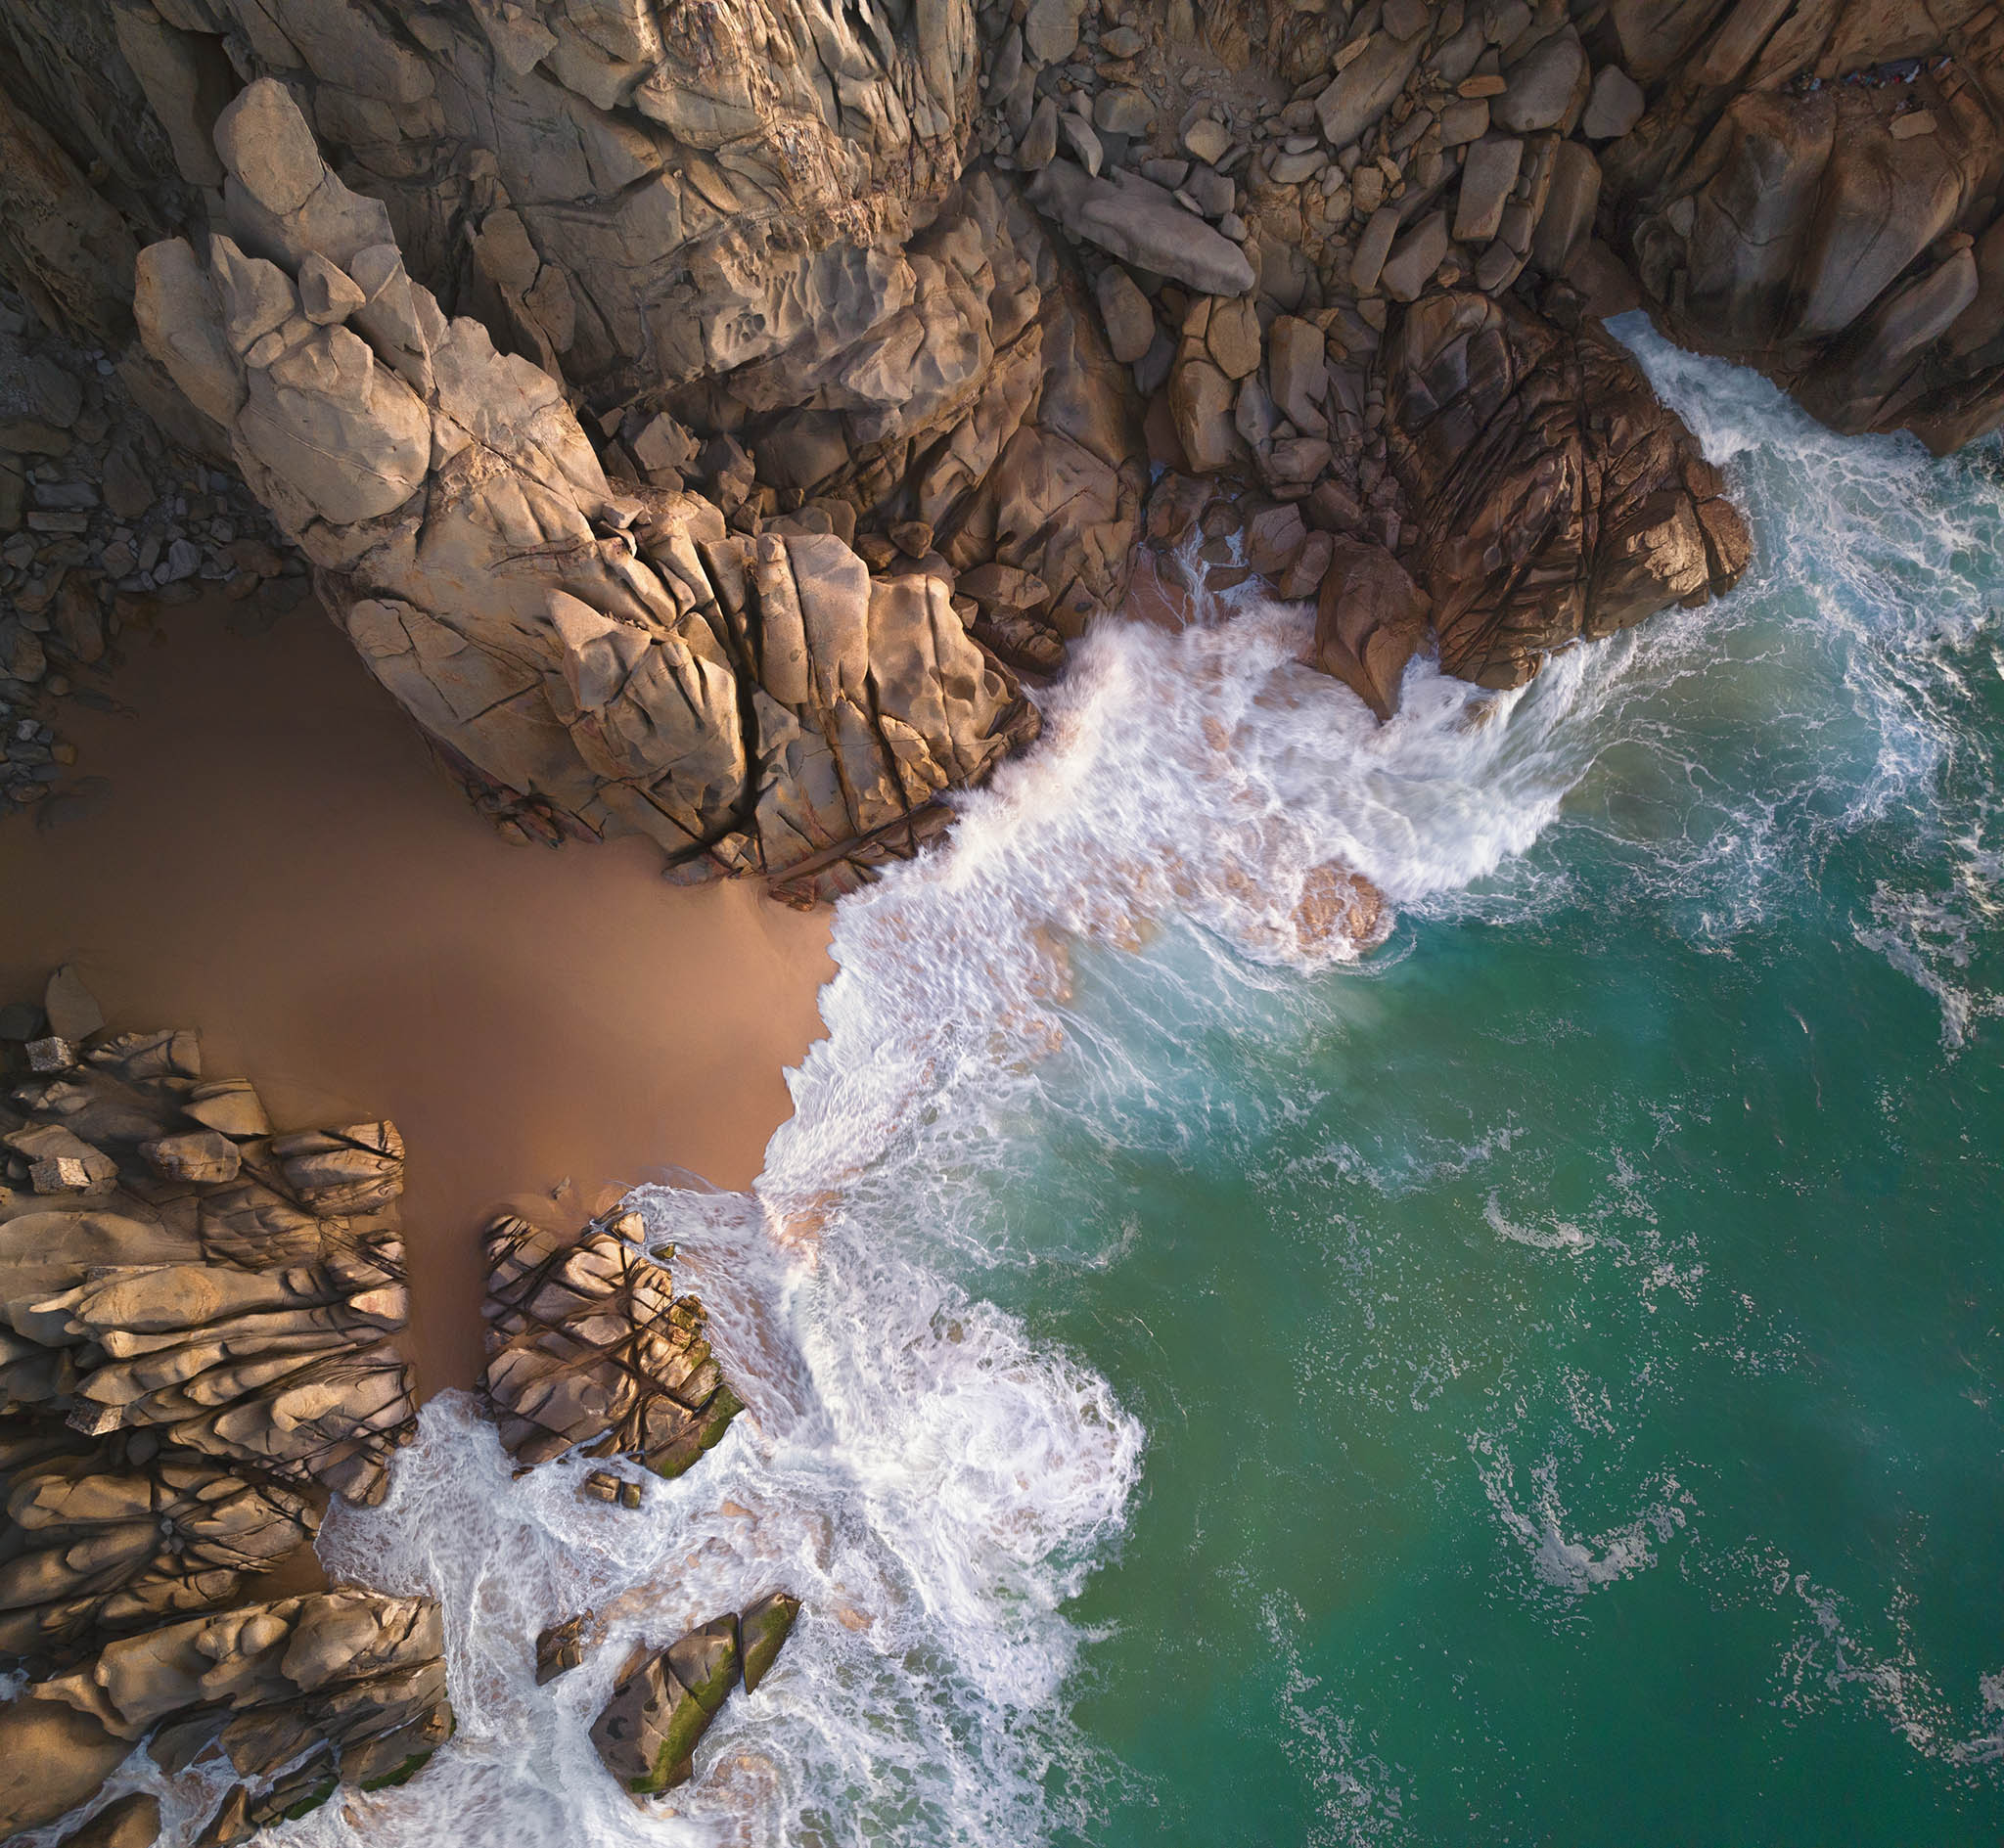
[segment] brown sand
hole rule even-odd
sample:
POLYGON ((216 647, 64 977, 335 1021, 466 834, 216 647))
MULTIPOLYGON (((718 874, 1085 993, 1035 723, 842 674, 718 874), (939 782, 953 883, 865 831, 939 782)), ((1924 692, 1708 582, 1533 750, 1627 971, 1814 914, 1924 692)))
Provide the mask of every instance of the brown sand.
POLYGON ((56 963, 75 961, 115 1025, 199 1025, 209 1073, 250 1076, 284 1127, 390 1116, 409 1145, 405 1213, 414 1291, 410 1344, 424 1391, 473 1383, 481 1364, 479 1225, 497 1199, 529 1194, 573 1224, 614 1189, 680 1166, 728 1188, 747 1186, 790 1105, 782 1075, 821 1032, 814 998, 828 976, 828 915, 791 913, 746 883, 676 889, 658 878, 659 855, 638 841, 534 849, 504 843, 434 765, 414 727, 310 602, 261 637, 227 634, 222 605, 165 611, 161 644, 138 636, 111 690, 131 711, 113 716, 68 707, 63 729, 81 748, 77 772, 110 778, 103 802, 47 830, 17 817, 0 825, 0 999, 29 997, 56 963))

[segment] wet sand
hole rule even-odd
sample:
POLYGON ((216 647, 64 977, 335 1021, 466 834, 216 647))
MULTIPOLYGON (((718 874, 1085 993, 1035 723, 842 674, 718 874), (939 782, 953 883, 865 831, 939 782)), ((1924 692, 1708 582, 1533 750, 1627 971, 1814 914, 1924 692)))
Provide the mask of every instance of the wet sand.
POLYGON ((77 773, 110 779, 101 801, 48 829, 18 816, 0 827, 0 998, 28 997, 58 962, 75 961, 115 1025, 199 1025, 209 1073, 252 1077, 283 1127, 392 1117, 410 1149, 404 1209, 412 1275, 411 1349, 425 1392, 473 1383, 481 1365, 479 1225, 502 1198, 576 1222, 624 1186, 680 1167, 730 1189, 748 1185, 790 1104, 782 1075, 822 1032, 814 998, 831 973, 828 914, 797 915, 745 883, 679 889, 660 880, 656 850, 634 840, 550 849, 506 844, 433 763, 417 731, 310 602, 259 637, 228 634, 221 603, 162 612, 160 642, 136 636, 110 691, 129 711, 96 714, 68 701, 61 731, 79 745, 77 773))

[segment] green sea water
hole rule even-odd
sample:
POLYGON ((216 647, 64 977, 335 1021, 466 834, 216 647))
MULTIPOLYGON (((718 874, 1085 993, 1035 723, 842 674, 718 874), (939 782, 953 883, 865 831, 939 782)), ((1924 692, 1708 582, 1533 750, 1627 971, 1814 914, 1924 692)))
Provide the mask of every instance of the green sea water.
POLYGON ((1092 953, 1071 1004, 1119 1054, 1045 1074, 1061 1104, 991 1205, 1034 1259, 989 1283, 1038 1336, 1083 1355, 1149 1433, 1126 1530, 1073 1609, 1090 1634, 1070 1686, 1078 1726, 1114 1769, 1080 1841, 1136 1842, 1962 1842, 2004 1838, 2004 737, 1999 481, 1985 458, 1933 464, 1903 440, 1836 445, 1758 385, 1638 338, 1670 393, 1728 462, 1756 535, 1756 565, 1730 604, 1636 648, 1574 711, 1585 766, 1536 843, 1469 892, 1419 907, 1372 959, 1277 982, 1174 930, 1140 957, 1092 953))
POLYGON ((953 844, 843 903, 818 1045, 752 1196, 649 1189, 636 1197, 752 1406, 716 1452, 632 1513, 578 1504, 565 1464, 520 1480, 470 1408, 434 1402, 382 1510, 332 1517, 321 1549, 336 1570, 442 1599, 459 1737, 368 1820, 302 1825, 314 1841, 866 1844, 1957 1843, 2004 1839, 2004 507, 1997 450, 1937 462, 1907 438, 1837 439, 1750 374, 1677 353, 1635 323, 1620 330, 1726 475, 1754 531, 1754 564, 1729 599, 1558 656, 1527 691, 1492 697, 1415 664, 1391 725, 1298 661, 1310 614, 1243 600, 1179 634, 1116 621, 1089 636, 1047 699, 1044 743, 967 801, 953 844), (605 1780, 586 1736, 618 1658, 783 1583, 806 1607, 774 1674, 727 1705, 667 1808, 638 1811, 605 1780), (1328 935, 1304 904, 1337 867, 1368 874, 1396 918, 1375 947, 1328 935), (600 1655, 546 1689, 531 1679, 534 1630, 588 1603, 615 1618, 600 1655))

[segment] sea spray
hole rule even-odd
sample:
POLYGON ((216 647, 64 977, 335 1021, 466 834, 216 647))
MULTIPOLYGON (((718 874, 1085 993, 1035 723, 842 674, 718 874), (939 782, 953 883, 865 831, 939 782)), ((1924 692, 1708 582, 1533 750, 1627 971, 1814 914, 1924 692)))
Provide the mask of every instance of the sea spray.
POLYGON ((1068 943, 1134 944, 1174 917, 1194 918, 1220 951, 1295 970, 1355 958, 1342 911, 1303 905, 1317 876, 1363 874, 1394 904, 1478 877, 1535 837, 1579 766, 1563 734, 1578 671, 1569 663, 1535 691, 1533 720, 1511 723, 1526 694, 1489 695, 1416 668, 1400 718, 1381 729, 1349 693, 1300 665, 1304 612, 1256 604, 1173 635, 1146 626, 1102 625, 1051 698, 1045 745, 968 801, 952 851, 898 870, 840 907, 833 945, 841 972, 822 997, 829 1034, 792 1078, 797 1114, 775 1139, 754 1196, 642 1188, 633 1200, 710 1310, 714 1344, 752 1411, 699 1467, 629 1513, 576 1501, 576 1463, 512 1479, 497 1442, 463 1400, 434 1403, 383 1510, 339 1512, 321 1542, 332 1571, 387 1586, 433 1589, 444 1602, 459 1736, 423 1778, 306 1825, 336 1838, 613 1842, 631 1839, 1023 1841, 1074 1822, 1101 1778, 1066 1722, 1066 1681, 1081 1639, 1061 1608, 1118 1537, 1141 1464, 1143 1432, 1087 1366, 1045 1350, 970 1286, 1003 1255, 956 1218, 956 1177, 986 1171, 1037 1100, 1039 1065, 1076 1024, 1065 1004, 1068 943), (697 1781, 648 1812, 631 1805, 596 1765, 585 1733, 631 1640, 657 1641, 782 1584, 807 1607, 779 1671, 756 1697, 732 1703, 703 1745, 697 1781), (615 1625, 593 1661, 547 1689, 533 1688, 531 1639, 542 1626, 590 1604, 615 1625))
MULTIPOLYGON (((1527 690, 1484 694, 1415 663, 1389 726, 1300 662, 1310 617, 1240 593, 1180 633, 1113 622, 1094 629, 1048 699, 1044 744, 966 799, 951 850, 898 869, 838 909, 824 1040, 791 1079, 796 1104, 752 1196, 643 1189, 648 1229, 709 1306, 718 1350, 752 1407, 717 1451, 632 1514, 575 1501, 576 1464, 511 1478, 497 1442, 464 1401, 434 1404, 383 1510, 335 1513, 322 1544, 332 1570, 444 1600, 460 1736, 405 1790, 344 1798, 300 1832, 327 1841, 1027 1842, 1081 1831, 1127 1774, 1069 1717, 1090 1635, 1066 1607, 1125 1547, 1144 1463, 1160 1475, 1183 1425, 1138 1419, 1094 1368, 1088 1331, 1059 1344, 997 1306, 1025 1276, 1116 1274, 1155 1236, 1146 1220, 1044 1222, 1007 1197, 1061 1131, 1102 1150, 1226 1142, 1252 1118, 1203 1047, 1255 1059, 1335 969, 1381 972, 1413 936, 1367 960, 1330 884, 1359 875, 1409 920, 1539 930, 1586 901, 1575 869, 1590 856, 1617 870, 1592 902, 1652 915, 1707 954, 1721 954, 1798 905, 1860 831, 1899 814, 1958 868, 1943 887, 1918 845, 1855 933, 1932 989, 1952 1037, 1993 1009, 1994 760, 1942 695, 1943 674, 1981 672, 1995 634, 1989 579, 1969 561, 1999 537, 1996 496, 1943 494, 1940 470, 1903 438, 1858 444, 1820 432, 1760 381, 1684 356, 1631 326, 1638 351, 1749 501, 1760 546, 1748 586, 1727 602, 1558 656, 1527 690), (611 1785, 584 1735, 630 1639, 660 1640, 780 1584, 804 1598, 807 1613, 770 1682, 729 1705, 700 1750, 696 1782, 644 1812, 611 1785), (537 1628, 592 1603, 615 1631, 585 1668, 536 1690, 529 1644, 537 1628), (1960 812, 1937 804, 1958 774, 1972 792, 1960 812)), ((1663 1465, 1580 1485, 1569 1444, 1489 1407, 1458 1442, 1478 1497, 1541 1605, 1649 1578, 1702 1524, 1702 1498, 1663 1465)), ((1703 1305, 1705 1265, 1666 1230, 1619 1148, 1606 1204, 1560 1214, 1527 1190, 1544 1126, 1493 1120, 1415 1160, 1359 1146, 1320 1171, 1380 1197, 1473 1187, 1471 1221, 1518 1263, 1610 1267, 1642 1312, 1703 1305)), ((1291 1759, 1324 1805, 1389 1837, 1411 1778, 1378 1756, 1367 1722, 1296 1665, 1284 1707, 1326 1743, 1291 1759)), ((1435 1405, 1472 1356, 1424 1352, 1389 1404, 1435 1405)), ((1788 1366, 1792 1337, 1749 1306, 1740 1367, 1788 1366)), ((1648 1401, 1602 1393, 1617 1430, 1648 1401)), ((1940 1728, 1977 1753, 1982 1722, 1940 1728)), ((1665 1138, 1694 1106, 1662 1100, 1665 1138)))

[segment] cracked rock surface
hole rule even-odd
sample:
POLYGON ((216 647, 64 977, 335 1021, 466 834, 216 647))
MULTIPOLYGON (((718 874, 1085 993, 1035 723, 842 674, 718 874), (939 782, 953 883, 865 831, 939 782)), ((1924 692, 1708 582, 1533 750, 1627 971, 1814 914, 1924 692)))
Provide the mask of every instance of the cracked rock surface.
POLYGON ((706 1339, 703 1305, 693 1296, 674 1296, 668 1265, 645 1255, 640 1216, 625 1211, 572 1239, 507 1213, 494 1220, 484 1237, 488 1263, 486 1393, 497 1413, 503 1445, 526 1466, 577 1450, 588 1457, 626 1457, 665 1479, 680 1475, 720 1439, 743 1405, 726 1382, 706 1339))
MULTIPOLYGON (((356 1589, 254 1601, 257 1576, 299 1561, 333 1494, 363 1505, 383 1499, 390 1458, 415 1428, 411 1375, 395 1343, 406 1317, 401 1222, 403 1143, 388 1122, 277 1134, 250 1082, 205 1074, 197 1032, 111 1027, 76 969, 63 968, 38 1001, 0 1009, 0 1660, 27 1671, 25 1691, 0 1710, 0 1834, 42 1825, 86 1802, 141 1739, 170 1771, 221 1752, 237 1779, 204 1836, 228 1842, 323 1800, 337 1785, 406 1778, 450 1731, 436 1604, 356 1589)), ((107 1841, 148 1842, 160 1818, 127 1806, 105 1825, 107 1841)))

